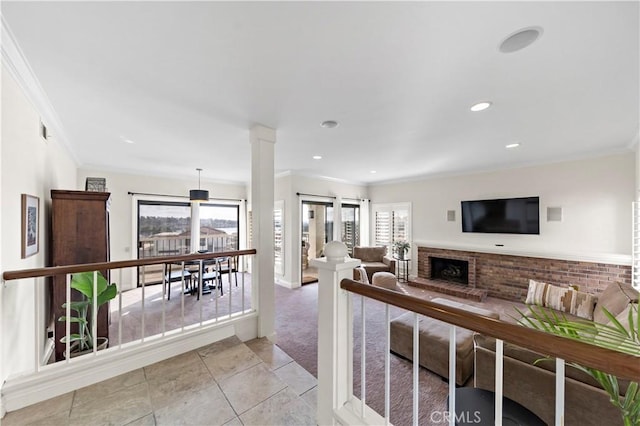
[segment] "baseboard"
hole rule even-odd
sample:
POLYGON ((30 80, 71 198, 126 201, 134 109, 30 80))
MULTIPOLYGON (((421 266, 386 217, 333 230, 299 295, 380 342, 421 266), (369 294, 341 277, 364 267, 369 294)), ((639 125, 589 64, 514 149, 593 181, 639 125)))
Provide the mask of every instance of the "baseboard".
POLYGON ((43 367, 40 372, 8 378, 2 389, 3 410, 10 412, 81 388, 175 356, 232 336, 239 330, 246 340, 251 329, 257 330, 257 314, 253 313, 243 318, 210 326, 205 329, 198 329, 168 337, 151 339, 141 344, 136 342, 98 352, 95 356, 90 356, 71 359, 68 363, 60 362, 43 367))
POLYGON ((276 284, 286 288, 292 289, 296 287, 294 284, 281 278, 276 278, 275 281, 276 284))

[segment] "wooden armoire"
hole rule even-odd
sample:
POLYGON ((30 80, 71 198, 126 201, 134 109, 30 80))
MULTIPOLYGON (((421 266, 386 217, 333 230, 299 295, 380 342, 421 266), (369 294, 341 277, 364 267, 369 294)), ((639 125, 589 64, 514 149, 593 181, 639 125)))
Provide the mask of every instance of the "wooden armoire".
MULTIPOLYGON (((51 190, 52 201, 51 216, 51 260, 52 266, 101 262, 109 261, 109 211, 110 193, 102 192, 59 190, 51 190)), ((62 306, 66 301, 66 275, 60 275, 53 278, 53 295, 52 299, 55 325, 55 356, 56 360, 64 359, 65 345, 59 341, 66 333, 66 324, 57 319, 67 314, 62 306)), ((98 309, 98 322, 97 327, 98 337, 109 337, 109 308, 108 303, 98 309)), ((74 290, 72 294, 72 300, 80 300, 80 294, 74 290)), ((105 276, 109 280, 108 271, 101 271, 105 276)))

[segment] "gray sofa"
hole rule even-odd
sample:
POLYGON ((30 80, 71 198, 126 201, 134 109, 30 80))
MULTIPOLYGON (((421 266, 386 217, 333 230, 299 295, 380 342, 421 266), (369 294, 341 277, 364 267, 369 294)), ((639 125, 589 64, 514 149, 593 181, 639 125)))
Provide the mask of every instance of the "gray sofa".
MULTIPOLYGON (((554 424, 555 406, 555 361, 544 361, 534 364, 538 360, 546 357, 543 354, 528 350, 505 342, 504 347, 504 373, 503 386, 504 396, 517 402, 532 411, 548 424, 554 424)), ((619 410, 612 405, 607 394, 596 381, 586 374, 568 365, 565 370, 565 425, 623 425, 619 410)), ((494 391, 495 369, 495 339, 477 333, 474 337, 475 370, 474 381, 475 387, 494 391)), ((608 321, 602 312, 603 307, 616 316, 624 316, 629 303, 638 303, 638 292, 629 285, 612 282, 598 298, 593 313, 594 321, 604 322, 608 321)), ((624 395, 628 385, 627 381, 620 380, 620 394, 624 395)), ((574 318, 569 313, 564 316, 574 318)))

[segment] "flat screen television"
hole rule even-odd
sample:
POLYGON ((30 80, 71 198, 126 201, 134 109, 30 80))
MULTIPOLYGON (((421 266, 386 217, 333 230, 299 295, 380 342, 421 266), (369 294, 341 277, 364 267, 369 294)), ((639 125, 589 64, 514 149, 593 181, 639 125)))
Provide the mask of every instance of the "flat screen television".
POLYGON ((539 234, 539 197, 523 197, 516 198, 484 200, 462 201, 462 232, 488 233, 521 234, 539 234))

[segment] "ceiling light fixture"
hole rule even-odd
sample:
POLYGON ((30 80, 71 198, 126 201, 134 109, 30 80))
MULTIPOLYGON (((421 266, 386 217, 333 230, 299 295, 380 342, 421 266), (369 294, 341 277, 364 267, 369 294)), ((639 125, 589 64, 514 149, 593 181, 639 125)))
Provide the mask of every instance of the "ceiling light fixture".
POLYGON ((371 170, 370 172, 371 174, 375 174, 378 172, 375 170, 371 170))
POLYGON ((326 120, 328 121, 324 121, 319 125, 324 128, 329 128, 329 129, 338 127, 339 123, 337 121, 331 120, 326 120))
POLYGON ((506 37, 498 46, 500 52, 505 53, 512 53, 521 50, 535 42, 543 33, 543 28, 535 26, 537 27, 529 27, 520 29, 506 37))
POLYGON ((134 144, 135 142, 133 140, 127 139, 123 139, 124 142, 130 144, 134 144))
POLYGON ((488 109, 492 104, 492 102, 486 101, 482 101, 471 106, 470 109, 471 111, 476 112, 482 111, 488 109))
POLYGON ((315 160, 319 160, 322 159, 322 156, 318 155, 314 155, 312 158, 315 160))
POLYGON ((208 201, 209 199, 209 194, 208 190, 204 190, 200 189, 200 178, 202 169, 200 168, 195 168, 198 172, 198 189, 193 189, 189 191, 190 201, 199 202, 204 201, 208 201))
POLYGON ((520 146, 520 143, 513 143, 505 145, 505 148, 510 149, 516 148, 520 146))

